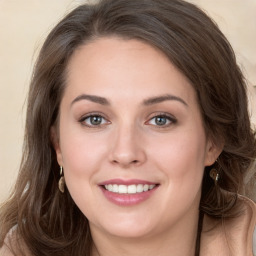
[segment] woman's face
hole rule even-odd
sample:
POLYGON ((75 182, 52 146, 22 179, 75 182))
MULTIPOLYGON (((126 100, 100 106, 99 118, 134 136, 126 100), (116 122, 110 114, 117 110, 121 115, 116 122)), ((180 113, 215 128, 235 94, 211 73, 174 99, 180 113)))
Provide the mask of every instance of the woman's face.
POLYGON ((98 232, 121 237, 136 237, 151 236, 163 232, 180 223, 188 223, 192 218, 197 218, 202 178, 205 166, 211 165, 215 161, 218 151, 206 136, 195 92, 188 80, 182 75, 162 53, 149 45, 136 40, 125 40, 114 38, 102 38, 83 46, 76 50, 71 59, 68 68, 66 89, 61 103, 59 125, 58 138, 55 147, 59 164, 63 166, 66 184, 71 195, 76 204, 88 219, 93 233, 98 232))

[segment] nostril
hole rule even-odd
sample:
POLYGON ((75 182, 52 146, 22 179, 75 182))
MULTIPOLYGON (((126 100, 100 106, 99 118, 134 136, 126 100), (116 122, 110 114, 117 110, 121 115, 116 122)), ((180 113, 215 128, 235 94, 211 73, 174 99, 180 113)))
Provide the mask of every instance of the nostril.
POLYGON ((118 164, 125 165, 138 164, 139 162, 139 160, 133 160, 129 162, 127 161, 128 162, 123 161, 113 160, 113 163, 118 164))

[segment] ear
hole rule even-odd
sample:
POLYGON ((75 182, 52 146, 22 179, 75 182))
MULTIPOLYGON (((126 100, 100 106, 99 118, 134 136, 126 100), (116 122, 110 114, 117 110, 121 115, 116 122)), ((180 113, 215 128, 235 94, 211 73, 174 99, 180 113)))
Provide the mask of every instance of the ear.
POLYGON ((57 130, 58 129, 54 126, 52 126, 50 131, 51 137, 51 141, 56 153, 57 160, 59 165, 62 166, 63 166, 63 161, 60 145, 59 140, 59 136, 57 130))
POLYGON ((217 159, 221 153, 223 149, 224 145, 225 144, 221 142, 217 145, 218 144, 214 143, 212 139, 208 139, 208 141, 206 147, 205 164, 205 166, 210 166, 214 164, 214 163, 217 159))

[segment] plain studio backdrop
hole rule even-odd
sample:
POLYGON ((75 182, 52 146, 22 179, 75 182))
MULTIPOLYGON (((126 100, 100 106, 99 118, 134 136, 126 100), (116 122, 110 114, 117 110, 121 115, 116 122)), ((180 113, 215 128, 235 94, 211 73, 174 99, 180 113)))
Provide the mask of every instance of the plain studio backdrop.
MULTIPOLYGON (((18 171, 21 158, 24 129, 26 106, 26 99, 30 78, 35 60, 38 54, 40 48, 45 38, 53 26, 66 14, 71 10, 80 4, 87 1, 69 0, 0 0, 0 202, 7 198, 10 191, 14 184, 18 171)), ((203 8, 218 24, 231 43, 237 56, 238 61, 248 80, 250 105, 252 121, 256 127, 256 48, 255 44, 256 40, 256 0, 189 0, 194 3, 203 8)))

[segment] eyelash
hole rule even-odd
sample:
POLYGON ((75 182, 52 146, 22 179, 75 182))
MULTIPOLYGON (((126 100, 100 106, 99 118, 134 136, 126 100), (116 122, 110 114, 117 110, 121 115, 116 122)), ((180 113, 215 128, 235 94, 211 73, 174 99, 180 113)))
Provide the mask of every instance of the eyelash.
MULTIPOLYGON (((79 121, 81 124, 90 128, 100 128, 103 126, 110 124, 111 122, 106 119, 101 113, 91 113, 79 119, 79 121), (103 119, 104 121, 103 125, 102 123, 98 124, 92 124, 92 118, 96 118, 94 117, 102 119, 101 120, 101 123, 103 119), (87 124, 86 121, 87 119, 90 120, 90 124, 87 124)), ((144 123, 147 125, 156 126, 156 127, 161 129, 166 128, 172 125, 173 124, 177 123, 177 119, 170 115, 171 114, 163 113, 159 113, 150 118, 147 122, 144 123), (167 123, 162 124, 164 125, 150 124, 151 121, 155 119, 156 122, 156 118, 162 118, 166 120, 164 121, 168 123, 166 124, 167 123)))
POLYGON ((158 113, 160 114, 156 114, 147 121, 146 124, 149 125, 156 126, 158 128, 162 129, 170 127, 172 125, 177 123, 177 119, 172 116, 172 115, 165 113, 158 113), (151 121, 155 119, 155 123, 156 122, 156 118, 162 118, 166 120, 167 124, 165 122, 163 125, 151 124, 150 123, 151 121))
POLYGON ((101 113, 92 113, 88 114, 79 119, 79 121, 81 124, 90 128, 101 128, 101 127, 110 123, 101 113), (97 125, 96 124, 92 124, 92 118, 95 118, 93 117, 100 118, 102 119, 100 120, 105 120, 105 123, 97 125), (90 124, 87 124, 86 121, 88 119, 90 120, 90 124))

